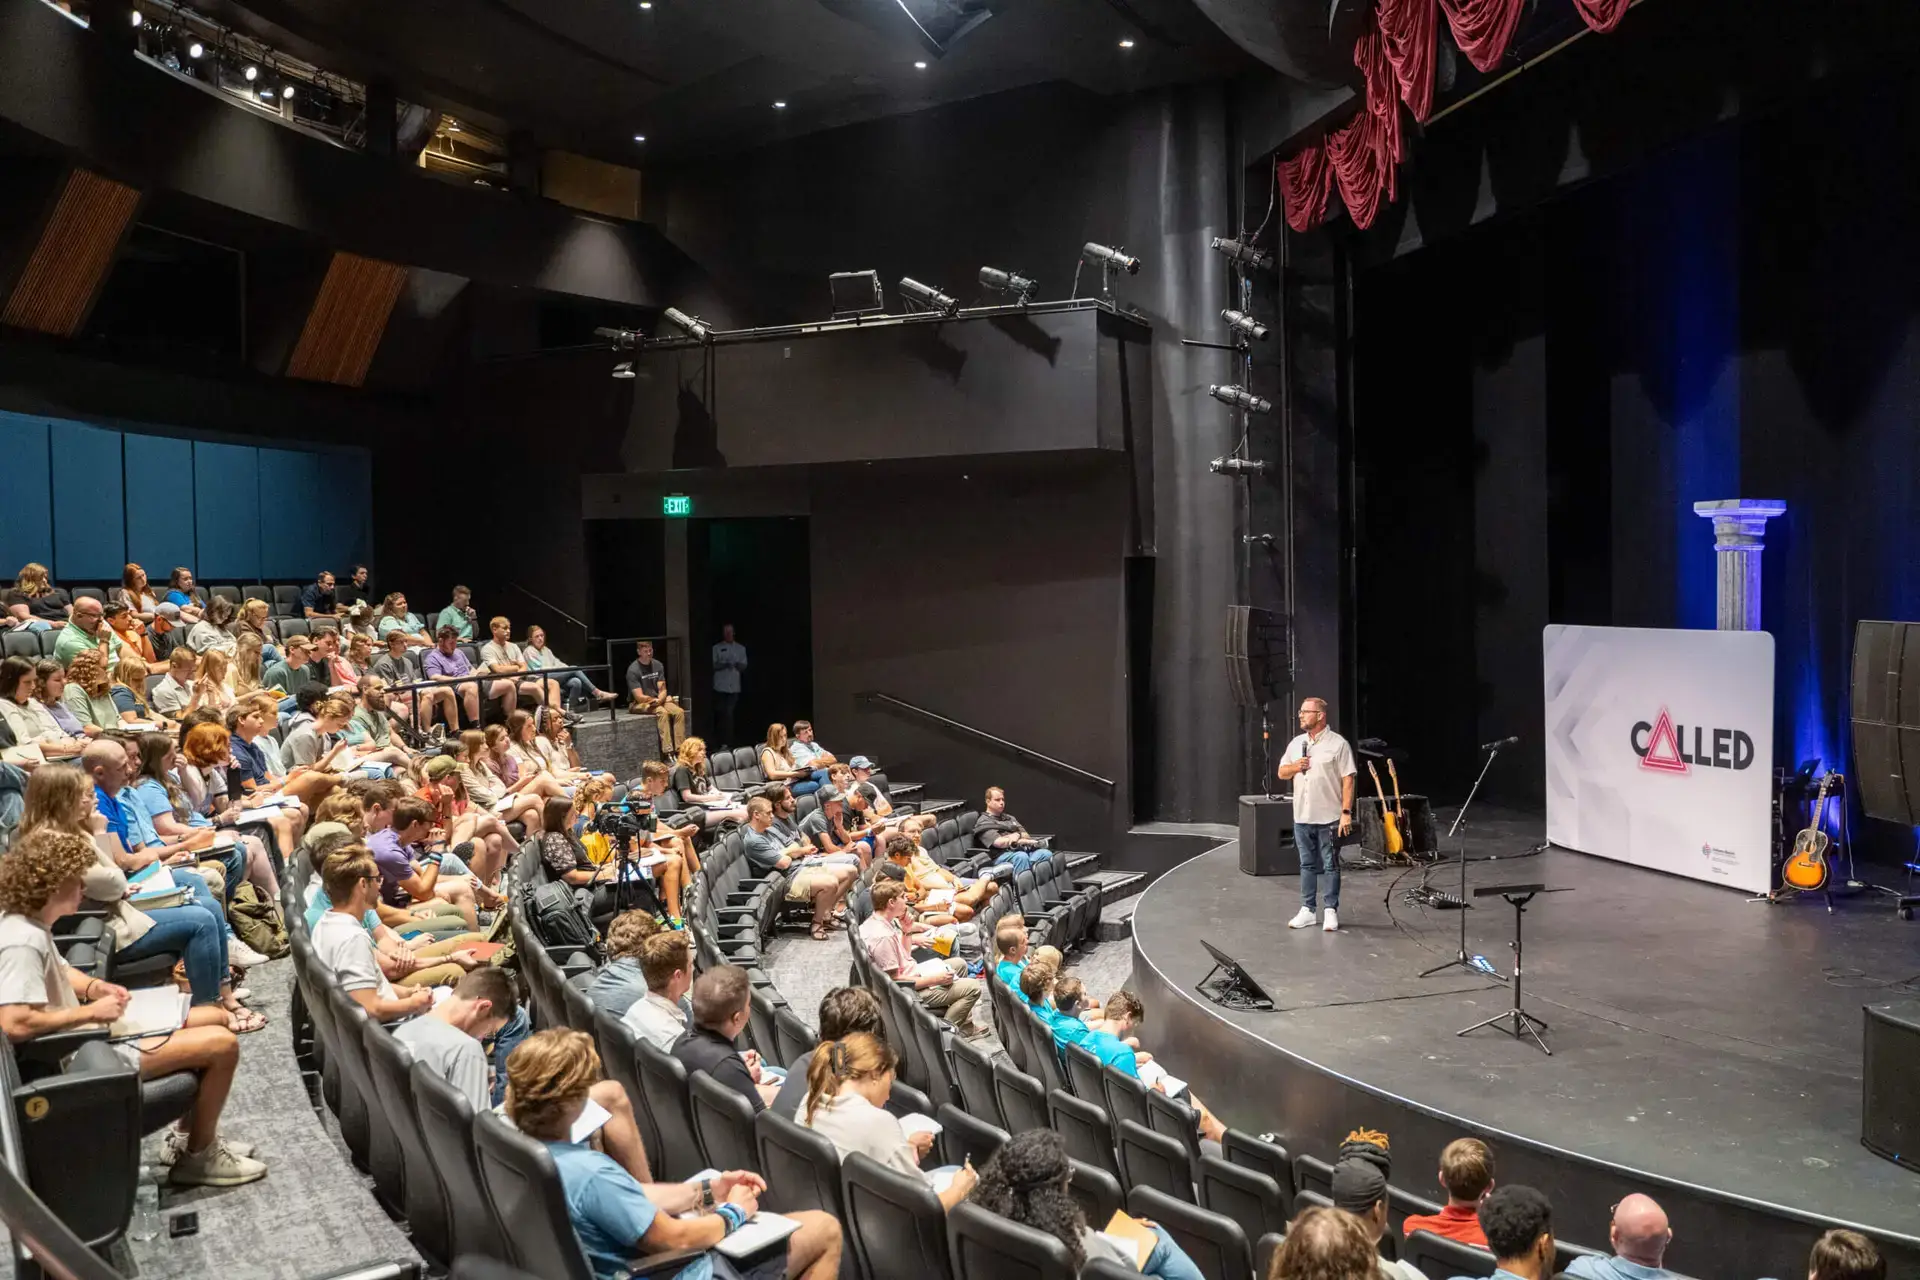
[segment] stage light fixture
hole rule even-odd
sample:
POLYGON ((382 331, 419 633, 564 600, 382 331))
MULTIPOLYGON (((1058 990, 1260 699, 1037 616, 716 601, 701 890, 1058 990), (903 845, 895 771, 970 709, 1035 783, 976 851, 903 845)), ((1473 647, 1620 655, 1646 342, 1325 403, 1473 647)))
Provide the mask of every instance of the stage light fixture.
POLYGON ((1135 41, 1131 39, 1123 39, 1118 42, 1120 48, 1124 50, 1135 48, 1135 41))
POLYGON ((257 66, 250 64, 243 69, 243 77, 247 82, 252 83, 258 79, 260 72, 257 66))
POLYGON ((281 97, 286 100, 291 100, 295 98, 296 94, 296 89, 294 85, 290 84, 286 84, 281 91, 281 97))
POLYGON ((782 100, 777 100, 771 104, 774 110, 784 110, 788 105, 786 101, 782 100))
POLYGON ((908 277, 902 277, 898 287, 903 296, 929 310, 949 316, 956 314, 959 308, 958 300, 935 288, 908 277))
POLYGON ((1130 275, 1137 274, 1140 268, 1140 262, 1138 258, 1127 254, 1123 249, 1111 247, 1093 242, 1087 242, 1083 247, 1082 259, 1092 265, 1099 265, 1119 269, 1130 275))
POLYGON ((618 380, 633 380, 636 375, 631 361, 624 361, 615 365, 610 376, 618 380))
POLYGON ((981 285, 989 290, 1012 295, 1017 303, 1026 304, 1038 290, 1038 281, 998 268, 986 266, 980 269, 978 278, 981 285))
POLYGON ((633 330, 614 327, 597 327, 593 330, 594 336, 607 340, 613 350, 631 350, 640 344, 639 335, 633 330))
POLYGON ((923 60, 916 60, 913 65, 918 70, 926 70, 929 64, 923 60))
POLYGON ((205 49, 202 43, 198 41, 194 41, 189 47, 188 51, 190 58, 198 60, 204 56, 205 49))
POLYGON ((1222 386, 1218 385, 1209 385, 1208 394, 1220 402, 1258 414, 1265 414, 1271 412, 1272 404, 1270 400, 1256 395, 1237 385, 1222 386))
POLYGON ((1242 335, 1253 341, 1264 341, 1269 333, 1268 327, 1258 321, 1251 314, 1231 309, 1222 310, 1221 317, 1237 335, 1242 335))
POLYGON ((131 11, 130 16, 130 22, 133 27, 139 27, 144 23, 143 14, 136 9, 131 11))
POLYGON ((705 343, 711 339, 712 331, 709 325, 673 307, 669 307, 663 312, 664 319, 696 341, 705 343))
MULTIPOLYGON (((1255 475, 1264 474, 1267 469, 1266 461, 1233 457, 1224 457, 1212 460, 1209 464, 1210 471, 1216 474, 1231 475, 1255 475)), ((1267 540, 1269 546, 1271 542, 1270 536, 1267 540)), ((1257 540, 1251 538, 1247 541, 1257 540)))
POLYGON ((1239 263, 1255 269, 1270 269, 1273 264, 1273 256, 1251 244, 1243 242, 1237 238, 1214 237, 1211 242, 1212 249, 1239 263))

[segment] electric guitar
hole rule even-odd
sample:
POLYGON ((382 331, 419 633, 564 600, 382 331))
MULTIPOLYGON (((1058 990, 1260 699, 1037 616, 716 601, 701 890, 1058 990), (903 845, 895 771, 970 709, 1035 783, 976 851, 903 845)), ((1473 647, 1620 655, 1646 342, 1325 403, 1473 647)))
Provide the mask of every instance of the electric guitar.
POLYGON ((1814 805, 1811 825, 1796 836, 1791 854, 1782 867, 1782 879, 1787 886, 1804 891, 1819 890, 1827 883, 1829 873, 1826 858, 1831 841, 1821 829, 1825 805, 1831 785, 1840 775, 1830 772, 1822 778, 1814 805))
POLYGON ((1399 858, 1404 852, 1404 842, 1397 823, 1394 811, 1388 806, 1384 790, 1376 768, 1370 759, 1368 767, 1378 795, 1384 832, 1386 854, 1390 859, 1399 858))
POLYGON ((1394 813, 1404 842, 1410 846, 1411 842, 1411 828, 1404 813, 1396 768, 1390 756, 1388 760, 1389 773, 1394 789, 1394 813))

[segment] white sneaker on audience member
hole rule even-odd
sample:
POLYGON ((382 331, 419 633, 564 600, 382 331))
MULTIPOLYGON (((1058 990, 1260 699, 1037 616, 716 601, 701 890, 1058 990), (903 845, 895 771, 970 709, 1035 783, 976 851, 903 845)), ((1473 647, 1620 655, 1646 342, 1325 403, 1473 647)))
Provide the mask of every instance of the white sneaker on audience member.
POLYGON ((177 1185, 222 1186, 236 1186, 259 1180, 267 1175, 268 1169, 264 1163, 238 1155, 225 1140, 217 1138, 201 1151, 183 1153, 173 1165, 169 1181, 177 1185))
POLYGON ((1336 909, 1329 908, 1325 910, 1323 928, 1325 932, 1337 932, 1339 927, 1336 909))
POLYGON ((1303 906, 1289 922, 1288 927, 1292 929, 1301 929, 1311 927, 1316 919, 1316 912, 1303 906))
MULTIPOLYGON (((188 1137, 186 1131, 175 1126, 169 1128, 163 1139, 159 1163, 171 1165, 186 1153, 188 1137)), ((229 1138, 224 1140, 227 1147, 233 1154, 245 1158, 254 1157, 257 1147, 253 1144, 229 1138)))
POLYGON ((230 963, 242 968, 248 968, 268 963, 271 958, 248 946, 237 934, 228 939, 228 956, 230 963))

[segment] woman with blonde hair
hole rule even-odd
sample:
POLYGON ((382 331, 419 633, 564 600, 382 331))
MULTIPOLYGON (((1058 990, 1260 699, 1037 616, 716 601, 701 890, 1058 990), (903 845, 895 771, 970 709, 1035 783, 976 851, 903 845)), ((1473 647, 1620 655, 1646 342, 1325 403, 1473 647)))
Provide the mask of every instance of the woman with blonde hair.
POLYGON ((20 569, 13 587, 0 594, 0 605, 4 606, 6 628, 27 631, 44 631, 65 625, 71 613, 71 599, 50 583, 48 571, 44 565, 30 562, 20 569))
POLYGON ((227 629, 244 646, 245 637, 251 635, 257 638, 260 644, 262 663, 267 664, 281 660, 281 655, 268 628, 270 609, 268 602, 255 598, 249 598, 240 606, 237 616, 227 629))
MULTIPOLYGON (((624 1275, 635 1259, 679 1249, 709 1250, 753 1216, 766 1183, 755 1173, 730 1170, 696 1182, 651 1183, 638 1178, 612 1156, 571 1140, 572 1127, 600 1082, 601 1065, 592 1036, 577 1031, 552 1029, 535 1033, 515 1048, 507 1059, 506 1115, 520 1132, 546 1145, 559 1177, 574 1230, 597 1280, 624 1275)), ((833 1280, 840 1273, 841 1227, 831 1215, 810 1209, 785 1213, 801 1225, 779 1253, 742 1272, 712 1252, 690 1259, 688 1270, 726 1280, 833 1280)))
POLYGON ((371 673, 372 653, 372 638, 363 634, 348 634, 344 641, 344 653, 336 653, 329 666, 329 682, 334 687, 357 688, 360 678, 371 673))
MULTIPOLYGON (((0 975, 0 1028, 12 1042, 85 1026, 110 1026, 124 1014, 130 994, 125 988, 66 966, 49 936, 52 923, 76 910, 83 899, 85 882, 98 865, 91 840, 75 833, 46 830, 19 842, 0 862, 0 975)), ((191 1111, 166 1137, 163 1148, 172 1161, 171 1182, 178 1185, 234 1186, 264 1178, 268 1167, 251 1157, 253 1148, 221 1139, 216 1129, 238 1065, 238 1044, 225 1011, 206 1004, 190 1009, 183 1025, 169 1034, 135 1041, 122 1052, 143 1078, 155 1079, 182 1071, 198 1075, 191 1111)))
POLYGON ((232 668, 230 654, 216 647, 200 653, 195 676, 195 705, 224 713, 234 707, 237 701, 230 684, 232 668))
POLYGON ((683 740, 677 754, 677 762, 670 775, 670 783, 691 820, 697 821, 704 831, 726 822, 745 824, 748 815, 745 803, 735 803, 732 797, 718 789, 710 779, 707 764, 707 748, 703 738, 691 736, 683 740))
POLYGON ((110 695, 119 713, 122 725, 149 724, 168 729, 173 728, 173 723, 149 705, 146 693, 146 682, 151 673, 150 665, 138 657, 123 652, 123 656, 113 668, 110 695))
POLYGON ((520 760, 506 726, 494 723, 484 730, 488 759, 508 795, 526 794, 539 796, 543 799, 568 796, 568 789, 556 779, 535 768, 522 770, 520 760))
POLYGON ((66 707, 83 726, 102 731, 119 728, 121 717, 111 695, 111 679, 102 650, 90 648, 75 655, 67 670, 67 680, 62 699, 66 707))
POLYGON ((457 771, 470 800, 483 809, 497 815, 502 822, 520 821, 530 830, 538 823, 542 800, 539 794, 509 793, 490 756, 487 735, 478 729, 461 732, 457 771))
MULTIPOLYGON (((843 1160, 856 1151, 901 1174, 924 1177, 920 1164, 933 1146, 933 1133, 924 1131, 907 1136, 898 1118, 885 1110, 894 1081, 899 1057, 888 1044, 870 1032, 859 1031, 822 1044, 814 1050, 807 1069, 807 1093, 795 1116, 799 1124, 828 1137, 843 1160)), ((943 1208, 950 1210, 973 1190, 978 1178, 969 1164, 954 1172, 946 1187, 937 1193, 943 1208)))
POLYGON ((760 749, 759 755, 762 772, 768 781, 786 783, 790 793, 796 797, 817 791, 825 777, 825 770, 819 771, 821 779, 814 778, 816 771, 795 763, 791 756, 789 735, 785 724, 774 723, 769 726, 766 739, 760 749))
POLYGON ((262 689, 264 648, 261 638, 250 632, 243 632, 237 638, 237 647, 232 663, 230 681, 231 689, 237 697, 257 692, 262 689))

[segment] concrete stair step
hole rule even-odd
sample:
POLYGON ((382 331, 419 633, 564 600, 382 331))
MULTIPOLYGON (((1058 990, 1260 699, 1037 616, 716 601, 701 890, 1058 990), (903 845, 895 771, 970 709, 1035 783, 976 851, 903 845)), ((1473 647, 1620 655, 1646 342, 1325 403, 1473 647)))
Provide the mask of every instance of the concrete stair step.
POLYGON ((1123 941, 1131 937, 1133 932, 1133 917, 1139 902, 1139 887, 1134 887, 1128 895, 1117 900, 1103 902, 1101 916, 1095 928, 1094 935, 1097 942, 1123 941))

